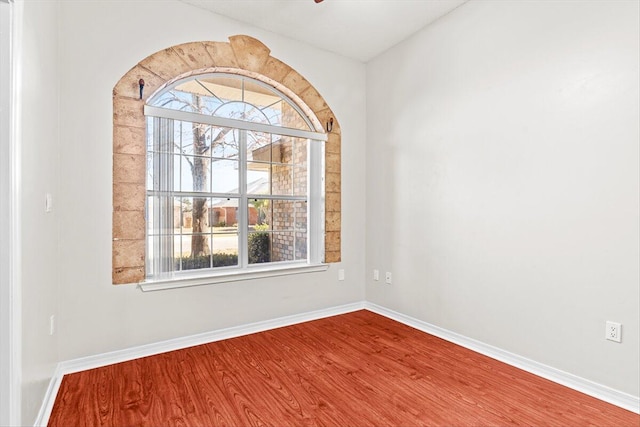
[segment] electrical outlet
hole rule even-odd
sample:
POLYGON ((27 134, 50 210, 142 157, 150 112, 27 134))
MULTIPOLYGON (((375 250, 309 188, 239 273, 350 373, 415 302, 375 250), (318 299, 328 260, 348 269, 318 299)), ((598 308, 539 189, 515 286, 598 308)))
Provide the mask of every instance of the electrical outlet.
POLYGON ((379 281, 379 270, 375 269, 373 271, 373 280, 375 281, 379 281))
POLYGON ((386 284, 392 284, 392 273, 390 272, 386 272, 385 281, 386 284))
POLYGON ((338 272, 338 280, 340 281, 344 281, 345 279, 345 270, 343 269, 339 269, 338 272))
POLYGON ((610 321, 606 321, 606 339, 609 340, 620 343, 621 341, 621 328, 623 326, 619 323, 610 321))
POLYGON ((51 194, 50 193, 46 193, 45 196, 45 212, 48 213, 52 212, 53 210, 53 198, 51 194))

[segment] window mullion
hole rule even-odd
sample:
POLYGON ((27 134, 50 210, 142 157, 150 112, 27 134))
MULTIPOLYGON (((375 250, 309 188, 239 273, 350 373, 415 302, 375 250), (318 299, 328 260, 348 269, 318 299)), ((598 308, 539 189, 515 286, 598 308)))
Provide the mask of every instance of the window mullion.
POLYGON ((238 236, 239 240, 238 245, 238 261, 240 268, 246 268, 248 264, 248 210, 247 187, 247 130, 238 130, 239 134, 239 168, 240 172, 239 183, 239 189, 240 197, 238 206, 238 236))

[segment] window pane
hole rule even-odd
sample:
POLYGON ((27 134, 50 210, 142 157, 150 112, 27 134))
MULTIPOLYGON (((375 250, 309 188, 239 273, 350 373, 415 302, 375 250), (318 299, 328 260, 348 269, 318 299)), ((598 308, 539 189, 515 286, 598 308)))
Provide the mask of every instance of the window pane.
POLYGON ((232 233, 217 233, 212 235, 212 257, 213 267, 217 267, 233 265, 238 265, 238 243, 239 239, 236 226, 236 232, 232 233))
POLYGON ((293 168, 289 165, 285 165, 279 164, 272 167, 271 186, 272 194, 277 195, 292 195, 293 185, 293 168))
POLYGON ((204 268, 205 262, 202 258, 210 255, 211 251, 210 240, 211 227, 209 225, 209 207, 211 203, 211 199, 204 197, 185 197, 181 198, 176 198, 177 204, 181 211, 179 222, 176 222, 176 228, 174 232, 177 238, 177 244, 180 243, 180 248, 176 248, 182 258, 193 258, 194 260, 192 264, 193 268, 204 268))
POLYGON ((291 261, 295 260, 295 238, 293 232, 275 232, 271 234, 271 262, 291 261))
POLYGON ((248 223, 250 231, 305 231, 307 228, 307 201, 291 200, 248 199, 248 223))
POLYGON ((273 104, 261 107, 262 110, 267 117, 270 124, 276 126, 282 126, 283 116, 282 118, 283 109, 285 108, 286 102, 281 99, 273 103, 273 104))
POLYGON ((162 94, 159 98, 155 100, 154 105, 165 108, 176 110, 192 112, 197 111, 193 102, 193 95, 187 92, 184 92, 178 89, 175 89, 162 94))
POLYGON ((174 242, 176 261, 175 266, 176 270, 188 270, 220 267, 238 264, 238 237, 236 216, 238 203, 238 199, 200 198, 183 197, 176 198, 177 204, 180 208, 179 224, 174 231, 174 242))
POLYGON ((307 184, 307 168, 303 166, 293 166, 293 184, 292 182, 293 189, 293 195, 299 196, 303 196, 307 194, 308 189, 307 184))
POLYGON ((211 159, 207 157, 183 156, 175 156, 181 158, 180 168, 176 168, 174 172, 176 187, 185 192, 210 192, 211 181, 210 177, 211 171, 211 159), (178 187, 177 185, 178 181, 182 184, 178 187))
POLYGON ((176 166, 174 170, 174 189, 178 191, 193 191, 193 180, 192 173, 191 169, 192 157, 182 156, 175 156, 175 161, 174 163, 176 166))
POLYGON ((154 174, 153 163, 153 159, 154 153, 148 151, 147 153, 146 166, 146 186, 147 190, 153 190, 153 180, 154 174))
POLYGON ((253 231, 249 233, 248 248, 248 258, 250 264, 270 262, 297 261, 307 259, 307 236, 306 232, 282 232, 260 231, 253 231))
POLYGON ((211 127, 211 151, 212 157, 227 159, 238 159, 239 147, 239 131, 235 129, 215 127, 211 127))
POLYGON ((153 151, 154 140, 155 141, 157 137, 154 133, 154 120, 159 120, 159 119, 151 117, 147 117, 149 118, 146 118, 146 151, 149 152, 153 151))
POLYGON ((293 229, 296 231, 306 231, 308 226, 308 205, 306 201, 293 201, 292 203, 295 214, 294 219, 294 225, 293 229))
MULTIPOLYGON (((180 234, 181 233, 191 233, 205 231, 209 230, 194 229, 194 198, 191 197, 176 197, 174 207, 176 217, 174 223, 175 228, 174 233, 180 234)), ((207 202, 207 198, 195 198, 198 202, 200 207, 203 200, 207 202)))
POLYGON ((292 149, 292 159, 293 157, 292 163, 296 165, 301 165, 306 166, 307 162, 308 154, 307 148, 308 140, 300 138, 290 138, 293 144, 292 149))
POLYGON ((272 216, 271 209, 271 200, 265 199, 249 199, 248 204, 248 220, 249 230, 260 230, 262 231, 271 229, 271 220, 272 216))
POLYGON ((238 264, 239 243, 237 217, 238 206, 239 204, 238 199, 231 198, 229 199, 213 199, 209 215, 209 221, 212 227, 213 232, 212 241, 213 267, 236 265, 238 264))
MULTIPOLYGON (((192 234, 175 234, 174 237, 174 253, 176 258, 178 262, 182 259, 191 257, 192 249, 192 234)), ((200 235, 197 235, 196 238, 204 238, 200 235)), ((205 235, 205 240, 208 236, 205 235)))
POLYGON ((248 223, 249 227, 248 244, 248 258, 250 264, 269 262, 271 261, 270 240, 270 236, 271 210, 270 212, 271 201, 267 199, 250 199, 248 203, 248 223))
POLYGON ((243 83, 241 78, 234 76, 211 75, 209 76, 200 76, 197 80, 198 84, 206 88, 206 91, 214 96, 224 102, 233 101, 240 101, 243 99, 242 88, 243 83))
POLYGON ((307 161, 307 140, 302 138, 297 138, 285 136, 274 135, 275 142, 273 143, 272 154, 272 162, 279 163, 301 165, 306 165, 307 161))
POLYGON ((171 235, 173 231, 174 212, 170 208, 173 202, 173 198, 164 196, 152 196, 147 198, 147 209, 146 213, 147 217, 147 235, 171 235))
MULTIPOLYGON (((260 246, 265 251, 268 246, 268 261, 260 261, 264 262, 298 261, 307 259, 307 235, 306 231, 294 232, 256 232, 250 234, 250 264, 251 262, 251 234, 255 235, 253 239, 260 242, 260 246), (266 241, 259 240, 257 236, 261 234, 268 235, 268 239, 265 237, 260 237, 266 241)), ((262 252, 256 250, 254 254, 261 254, 262 252)), ((254 243, 253 247, 259 246, 254 243)))
POLYGON ((267 163, 247 162, 247 186, 246 190, 247 194, 270 194, 271 190, 271 183, 270 179, 271 175, 271 165, 267 163))
POLYGON ((175 266, 175 270, 191 270, 209 268, 211 267, 211 258, 210 253, 201 253, 198 255, 194 255, 193 248, 194 245, 202 245, 203 241, 205 246, 209 248, 211 236, 203 233, 199 233, 197 234, 187 234, 176 236, 175 239, 177 241, 176 245, 180 244, 180 249, 176 249, 175 266))
POLYGON ((272 200, 271 202, 272 228, 273 230, 282 231, 294 230, 295 226, 296 210, 295 202, 286 200, 272 200))
POLYGON ((218 233, 234 231, 227 228, 234 227, 237 229, 237 212, 239 203, 237 198, 213 198, 209 211, 209 223, 214 229, 213 231, 218 233))
POLYGON ((272 144, 274 135, 268 133, 247 131, 247 159, 252 160, 266 162, 272 162, 272 144))
POLYGON ((307 220, 306 201, 255 199, 250 199, 248 204, 249 234, 249 264, 257 263, 302 260, 307 259, 307 220))
POLYGON ((148 274, 159 274, 170 271, 174 260, 172 250, 164 251, 165 247, 171 249, 173 237, 170 235, 151 235, 147 237, 147 264, 146 269, 148 274))
MULTIPOLYGON (((185 155, 211 156, 211 152, 212 144, 214 148, 221 144, 224 145, 228 137, 232 133, 230 129, 217 127, 206 124, 185 122, 176 121, 176 125, 174 147, 175 151, 185 155)), ((229 144, 228 150, 230 155, 232 154, 231 148, 234 144, 229 144)))
POLYGON ((248 146, 247 157, 249 161, 247 165, 247 180, 248 184, 247 193, 252 194, 295 195, 305 196, 307 192, 307 139, 286 137, 253 132, 248 132, 247 142, 248 146), (249 144, 253 138, 253 145, 249 144))
POLYGON ((294 233, 295 239, 295 260, 307 260, 307 231, 297 231, 294 233))
POLYGON ((193 132, 193 124, 188 122, 176 121, 175 124, 175 143, 176 149, 179 153, 187 155, 194 155, 193 132))
POLYGON ((266 231, 256 231, 254 232, 250 232, 248 236, 248 258, 249 264, 271 262, 271 250, 270 233, 266 231))
POLYGON ((147 118, 147 129, 148 133, 147 142, 147 151, 158 153, 170 153, 174 151, 175 147, 175 141, 174 120, 163 118, 147 118))
POLYGON ((212 180, 211 191, 215 193, 238 193, 239 187, 239 169, 238 162, 234 160, 227 160, 213 159, 211 167, 212 173, 212 180))

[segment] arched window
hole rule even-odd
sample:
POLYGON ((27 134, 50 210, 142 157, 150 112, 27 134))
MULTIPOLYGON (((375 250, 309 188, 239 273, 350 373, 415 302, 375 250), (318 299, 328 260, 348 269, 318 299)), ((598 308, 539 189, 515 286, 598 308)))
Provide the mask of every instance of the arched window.
POLYGON ((139 283, 143 291, 326 269, 326 264, 341 260, 341 129, 338 121, 324 99, 308 81, 289 66, 270 55, 270 50, 259 41, 246 35, 230 36, 228 43, 207 41, 185 43, 156 52, 139 62, 118 81, 113 90, 113 212, 112 275, 114 284, 139 283))
POLYGON ((155 95, 147 103, 144 111, 147 118, 147 181, 146 230, 147 240, 146 271, 147 281, 163 280, 205 273, 211 274, 293 267, 303 264, 318 265, 322 260, 322 234, 324 190, 322 184, 325 133, 316 131, 301 109, 280 91, 258 80, 244 76, 225 73, 207 73, 178 80, 155 95))

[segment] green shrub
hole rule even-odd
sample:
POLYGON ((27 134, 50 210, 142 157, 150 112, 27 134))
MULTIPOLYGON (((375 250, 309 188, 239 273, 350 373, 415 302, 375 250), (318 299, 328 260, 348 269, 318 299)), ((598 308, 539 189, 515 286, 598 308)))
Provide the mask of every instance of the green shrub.
POLYGON ((211 256, 206 255, 194 257, 188 256, 175 259, 175 268, 177 271, 180 267, 180 260, 182 263, 182 270, 190 270, 195 269, 210 268, 210 262, 212 257, 212 267, 234 266, 238 265, 238 258, 237 254, 221 253, 215 253, 211 256))
MULTIPOLYGON (((271 258, 270 253, 270 240, 269 233, 263 232, 256 232, 254 233, 250 233, 248 240, 248 252, 249 264, 270 262, 271 258)), ((258 228, 259 226, 255 226, 254 229, 264 229, 269 228, 258 228)))

